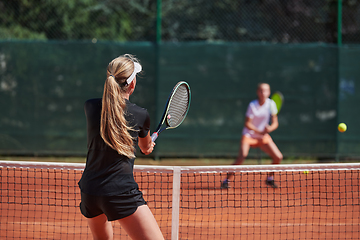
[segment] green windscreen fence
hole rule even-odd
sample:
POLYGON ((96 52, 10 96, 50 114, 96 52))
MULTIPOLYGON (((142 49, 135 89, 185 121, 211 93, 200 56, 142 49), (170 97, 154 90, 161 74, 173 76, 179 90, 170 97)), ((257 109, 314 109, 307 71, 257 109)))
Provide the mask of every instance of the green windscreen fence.
POLYGON ((360 69, 359 64, 360 50, 360 46, 350 46, 348 47, 344 47, 339 50, 339 99, 338 118, 340 122, 345 122, 348 127, 348 131, 343 134, 338 133, 337 137, 339 155, 345 155, 360 156, 360 140, 359 142, 360 130, 359 124, 360 114, 359 110, 360 108, 360 69))
MULTIPOLYGON (((84 42, 51 42, 1 41, 0 46, 0 96, 1 102, 0 129, 0 154, 40 154, 63 155, 86 155, 86 124, 83 105, 87 99, 101 97, 108 63, 114 58, 125 53, 135 54, 141 61, 144 71, 138 79, 136 90, 130 100, 139 105, 148 109, 152 120, 152 131, 154 130, 162 114, 168 95, 175 84, 181 80, 187 81, 191 87, 192 99, 190 108, 187 118, 179 128, 165 131, 158 138, 155 152, 150 156, 157 157, 236 157, 246 109, 249 102, 256 98, 256 87, 259 82, 268 82, 273 90, 283 92, 285 101, 279 116, 280 127, 271 134, 285 157, 311 156, 316 157, 355 157, 360 155, 360 128, 357 123, 360 115, 357 110, 360 102, 357 86, 360 82, 360 46, 348 46, 338 47, 334 45, 318 44, 298 44, 226 43, 165 43, 158 45, 146 42, 131 43, 97 42, 96 44, 84 42), (340 134, 337 130, 337 125, 340 121, 348 124, 348 131, 340 134)), ((251 155, 257 154, 251 150, 251 155)))

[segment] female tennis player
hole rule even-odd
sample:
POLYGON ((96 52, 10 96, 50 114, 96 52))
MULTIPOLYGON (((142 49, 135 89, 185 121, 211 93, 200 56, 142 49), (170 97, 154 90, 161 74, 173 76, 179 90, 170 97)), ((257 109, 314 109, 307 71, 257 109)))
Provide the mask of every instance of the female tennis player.
POLYGON ((164 239, 159 227, 153 215, 142 196, 134 179, 133 170, 135 155, 135 143, 145 155, 152 153, 155 144, 150 138, 150 119, 147 110, 130 102, 129 97, 134 92, 136 84, 136 74, 141 72, 142 68, 137 59, 131 55, 125 54, 111 61, 107 68, 107 76, 104 86, 103 99, 91 99, 85 102, 85 113, 87 121, 87 127, 88 151, 85 170, 79 183, 81 191, 80 211, 86 217, 94 239, 113 239, 113 230, 111 222, 117 219, 132 239, 149 239, 153 240, 164 239))
MULTIPOLYGON (((240 146, 238 156, 233 165, 240 165, 248 155, 250 147, 256 148, 258 147, 272 158, 273 164, 278 164, 283 160, 283 156, 269 134, 270 133, 279 127, 277 114, 278 112, 275 102, 269 98, 271 92, 269 83, 258 83, 257 92, 258 99, 251 101, 247 109, 244 127, 242 133, 242 137, 240 142, 240 146)), ((274 188, 278 187, 274 181, 274 173, 270 173, 266 180, 266 184, 274 188)), ((222 183, 221 188, 228 188, 229 179, 233 176, 233 173, 228 173, 226 178, 222 183)))

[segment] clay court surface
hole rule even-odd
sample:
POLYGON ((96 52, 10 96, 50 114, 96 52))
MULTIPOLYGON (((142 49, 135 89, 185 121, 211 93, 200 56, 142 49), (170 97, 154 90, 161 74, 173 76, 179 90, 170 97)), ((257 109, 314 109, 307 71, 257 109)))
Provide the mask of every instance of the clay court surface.
MULTIPOLYGON (((220 183, 226 173, 190 173, 181 176, 179 239, 339 239, 359 239, 360 233, 359 181, 360 177, 359 171, 322 171, 305 174, 301 172, 276 174, 280 186, 277 190, 266 186, 264 182, 266 175, 262 173, 237 173, 229 189, 220 189, 220 183)), ((1 180, 0 239, 93 239, 85 221, 79 210, 80 196, 77 183, 81 176, 81 171, 69 170, 12 169, 0 168, 1 180)), ((172 173, 135 173, 136 179, 166 238, 171 240, 172 188, 172 173)), ((115 226, 115 239, 129 239, 116 221, 115 226)))

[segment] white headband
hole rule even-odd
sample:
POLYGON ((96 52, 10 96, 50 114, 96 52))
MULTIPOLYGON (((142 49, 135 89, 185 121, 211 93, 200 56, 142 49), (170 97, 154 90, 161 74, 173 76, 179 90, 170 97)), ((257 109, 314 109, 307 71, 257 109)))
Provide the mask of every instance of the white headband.
POLYGON ((142 67, 139 63, 135 62, 134 63, 134 70, 130 77, 126 80, 127 84, 130 84, 133 80, 134 79, 136 74, 140 72, 141 72, 142 68, 142 67))

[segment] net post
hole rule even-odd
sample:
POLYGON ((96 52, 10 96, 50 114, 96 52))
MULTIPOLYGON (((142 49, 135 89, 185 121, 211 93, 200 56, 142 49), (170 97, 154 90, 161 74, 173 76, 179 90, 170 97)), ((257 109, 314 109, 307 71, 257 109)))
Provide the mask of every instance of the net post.
POLYGON ((172 199, 172 221, 171 236, 171 240, 178 240, 179 238, 179 214, 180 194, 181 172, 181 167, 174 167, 173 172, 173 180, 172 199))

